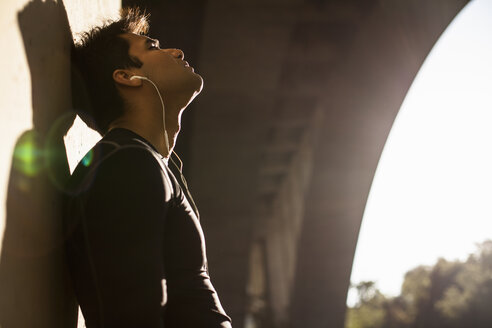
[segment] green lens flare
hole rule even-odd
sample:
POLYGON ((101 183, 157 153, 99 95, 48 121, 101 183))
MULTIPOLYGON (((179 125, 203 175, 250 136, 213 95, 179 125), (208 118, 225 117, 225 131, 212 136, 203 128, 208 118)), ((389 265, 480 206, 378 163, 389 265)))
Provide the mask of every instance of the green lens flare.
POLYGON ((21 172, 25 175, 29 177, 34 177, 42 170, 44 165, 43 150, 36 141, 37 141, 36 135, 33 131, 29 131, 22 136, 17 143, 14 152, 13 164, 14 168, 21 172))
POLYGON ((83 158, 81 161, 84 166, 88 167, 92 163, 94 155, 92 150, 90 150, 83 158))

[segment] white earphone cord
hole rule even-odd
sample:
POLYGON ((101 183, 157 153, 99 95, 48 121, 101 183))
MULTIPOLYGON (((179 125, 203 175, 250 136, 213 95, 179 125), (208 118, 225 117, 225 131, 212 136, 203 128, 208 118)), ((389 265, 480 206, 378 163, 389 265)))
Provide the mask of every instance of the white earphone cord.
POLYGON ((199 217, 199 213, 195 203, 188 188, 186 180, 182 172, 183 164, 179 156, 173 151, 174 154, 180 163, 179 167, 172 159, 171 155, 168 138, 168 136, 165 124, 165 109, 163 100, 159 90, 155 83, 148 78, 143 76, 139 76, 135 75, 129 79, 136 79, 134 78, 145 80, 151 83, 154 87, 158 95, 161 102, 163 115, 163 124, 165 140, 168 154, 170 159, 173 164, 178 170, 180 172, 181 180, 184 186, 192 206, 197 216, 199 217))
POLYGON ((168 155, 170 155, 170 149, 168 136, 166 128, 165 119, 165 108, 164 103, 162 97, 158 88, 154 82, 148 78, 143 76, 139 76, 135 75, 130 78, 131 79, 136 79, 134 78, 145 80, 151 83, 157 92, 158 95, 162 106, 163 127, 164 132, 164 136, 168 155))

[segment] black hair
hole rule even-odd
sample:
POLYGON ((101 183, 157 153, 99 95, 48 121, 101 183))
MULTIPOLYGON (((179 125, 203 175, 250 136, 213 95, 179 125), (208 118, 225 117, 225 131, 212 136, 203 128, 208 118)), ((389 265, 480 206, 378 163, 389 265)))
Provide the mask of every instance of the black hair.
POLYGON ((107 22, 101 26, 94 27, 90 31, 83 33, 80 41, 73 50, 74 76, 76 80, 74 87, 79 88, 84 88, 85 92, 74 90, 74 98, 78 97, 78 101, 74 100, 79 116, 92 128, 102 134, 106 133, 111 122, 120 117, 124 112, 124 103, 117 89, 112 76, 114 70, 142 66, 142 62, 136 58, 129 55, 129 42, 121 35, 127 33, 133 33, 141 35, 147 34, 149 28, 148 15, 137 7, 133 8, 122 8, 119 19, 107 22))

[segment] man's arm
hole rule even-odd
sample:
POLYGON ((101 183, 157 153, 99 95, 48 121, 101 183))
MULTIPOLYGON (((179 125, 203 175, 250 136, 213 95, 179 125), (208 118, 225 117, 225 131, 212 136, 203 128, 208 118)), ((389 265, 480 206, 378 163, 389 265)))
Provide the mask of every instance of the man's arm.
POLYGON ((164 183, 163 173, 155 158, 147 150, 139 148, 128 148, 119 150, 108 158, 98 167, 96 175, 85 202, 84 235, 92 271, 98 295, 99 317, 105 327, 161 327, 161 314, 163 266, 163 251, 164 219, 169 192, 168 185, 164 183))

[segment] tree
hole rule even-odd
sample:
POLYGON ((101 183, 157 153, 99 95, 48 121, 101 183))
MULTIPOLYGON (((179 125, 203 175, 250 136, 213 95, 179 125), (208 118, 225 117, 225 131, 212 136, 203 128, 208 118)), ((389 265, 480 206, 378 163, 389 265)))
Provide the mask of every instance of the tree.
POLYGON ((381 327, 384 317, 384 304, 386 299, 382 293, 376 288, 376 284, 371 281, 363 281, 354 286, 356 288, 358 295, 358 301, 355 307, 347 309, 346 328, 377 328, 381 327))
POLYGON ((448 261, 444 259, 439 259, 434 266, 419 266, 406 273, 400 295, 396 297, 389 298, 380 293, 373 282, 362 282, 356 285, 359 297, 358 303, 347 311, 346 328, 447 328, 470 327, 479 328, 492 327, 492 241, 486 241, 476 246, 478 250, 465 261, 448 261))
POLYGON ((446 290, 442 298, 436 303, 436 307, 442 314, 449 324, 455 323, 456 327, 465 325, 476 327, 492 327, 492 241, 486 241, 478 246, 478 252, 470 256, 467 261, 463 264, 463 268, 455 278, 455 284, 446 290))

